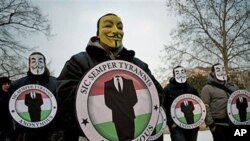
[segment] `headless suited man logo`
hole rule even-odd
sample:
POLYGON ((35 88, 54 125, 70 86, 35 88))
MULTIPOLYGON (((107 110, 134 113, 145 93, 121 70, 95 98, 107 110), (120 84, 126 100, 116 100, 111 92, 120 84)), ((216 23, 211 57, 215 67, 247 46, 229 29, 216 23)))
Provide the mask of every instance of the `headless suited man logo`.
POLYGON ((245 97, 239 96, 237 100, 236 101, 236 106, 239 112, 240 121, 242 122, 246 121, 247 114, 247 110, 248 104, 247 99, 245 97))
POLYGON ((28 108, 28 113, 29 111, 30 118, 32 122, 36 122, 41 120, 41 105, 43 104, 43 100, 41 94, 35 92, 31 92, 31 93, 25 95, 25 104, 28 108))
POLYGON ((106 106, 110 108, 112 111, 112 118, 115 125, 117 134, 120 141, 125 141, 123 140, 131 139, 131 141, 134 137, 135 127, 134 119, 135 117, 135 113, 133 108, 134 106, 137 102, 137 98, 136 91, 133 84, 133 81, 131 80, 126 79, 120 76, 115 76, 115 77, 105 83, 105 87, 104 91, 105 101, 106 106))

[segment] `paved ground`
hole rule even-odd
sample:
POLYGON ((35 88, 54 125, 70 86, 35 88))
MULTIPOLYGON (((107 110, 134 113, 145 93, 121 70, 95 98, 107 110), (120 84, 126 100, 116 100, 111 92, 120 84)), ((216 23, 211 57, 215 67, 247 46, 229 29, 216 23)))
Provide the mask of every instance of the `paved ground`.
MULTIPOLYGON (((212 136, 210 131, 208 130, 204 130, 206 131, 199 131, 198 133, 198 137, 197 141, 212 141, 212 136)), ((164 141, 171 141, 169 134, 165 134, 164 137, 164 141)))

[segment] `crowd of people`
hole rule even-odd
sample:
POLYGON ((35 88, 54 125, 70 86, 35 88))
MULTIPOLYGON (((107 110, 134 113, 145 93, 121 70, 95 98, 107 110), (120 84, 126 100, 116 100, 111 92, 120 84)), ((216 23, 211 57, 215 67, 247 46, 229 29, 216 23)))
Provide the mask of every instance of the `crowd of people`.
MULTIPOLYGON (((124 47, 122 41, 124 35, 123 30, 123 24, 120 17, 111 13, 101 16, 97 23, 97 36, 91 37, 85 51, 72 56, 65 64, 58 78, 51 76, 50 72, 46 66, 46 58, 41 52, 33 52, 29 57, 29 69, 26 76, 12 82, 8 77, 0 77, 0 106, 2 113, 0 117, 0 141, 69 141, 88 140, 80 128, 75 115, 75 99, 78 86, 84 75, 95 66, 106 61, 113 60, 122 60, 134 64, 145 71, 155 85, 160 100, 160 104, 165 110, 167 117, 167 124, 169 128, 172 141, 197 141, 199 126, 192 129, 185 129, 177 125, 171 115, 171 106, 174 100, 179 96, 185 94, 191 94, 201 98, 206 107, 206 115, 205 124, 209 127, 215 141, 227 141, 228 139, 232 124, 229 119, 227 113, 227 102, 229 97, 234 91, 238 90, 237 86, 228 83, 226 74, 223 65, 218 63, 212 66, 211 72, 208 76, 208 82, 199 94, 196 88, 187 82, 187 78, 186 69, 180 65, 173 68, 173 77, 169 80, 169 84, 163 88, 151 73, 147 64, 135 56, 135 52, 124 47), (44 126, 37 128, 31 128, 20 125, 19 121, 13 120, 9 108, 9 101, 13 93, 21 87, 31 84, 35 84, 40 85, 46 88, 52 93, 58 103, 56 115, 50 123, 44 126)), ((30 119, 35 123, 41 119, 41 108, 35 108, 38 102, 43 103, 44 101, 39 100, 39 94, 31 94, 29 99, 36 99, 36 104, 28 102, 28 97, 24 97, 26 106, 32 105, 27 109, 30 114, 30 119), (32 112, 32 111, 33 108, 40 113, 32 112)), ((127 136, 120 132, 119 140, 122 141, 135 139, 133 133, 127 136)), ((157 140, 163 140, 162 137, 157 140)))

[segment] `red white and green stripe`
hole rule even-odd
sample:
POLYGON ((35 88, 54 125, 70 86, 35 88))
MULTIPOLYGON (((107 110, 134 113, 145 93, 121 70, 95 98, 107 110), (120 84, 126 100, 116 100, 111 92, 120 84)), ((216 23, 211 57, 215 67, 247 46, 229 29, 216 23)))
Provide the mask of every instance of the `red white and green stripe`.
MULTIPOLYGON (((27 121, 31 121, 30 118, 30 116, 28 112, 28 108, 25 104, 25 95, 27 94, 22 94, 20 95, 19 95, 16 101, 16 110, 19 116, 23 119, 27 121)), ((51 112, 52 106, 51 101, 47 95, 43 94, 42 95, 43 101, 43 105, 41 107, 41 120, 43 120, 47 118, 51 112)))
POLYGON ((140 139, 141 137, 146 139, 151 135, 145 135, 153 133, 152 129, 155 127, 159 113, 159 110, 155 110, 154 108, 159 107, 159 103, 158 94, 156 89, 151 79, 137 66, 128 62, 119 60, 109 61, 104 62, 93 68, 86 74, 79 85, 77 92, 76 103, 76 107, 77 117, 80 124, 81 128, 87 137, 91 140, 104 140, 102 141, 111 140, 115 141, 118 140, 116 131, 115 126, 112 120, 112 111, 106 106, 104 96, 104 83, 110 80, 116 76, 121 76, 126 79, 132 80, 136 91, 137 98, 137 102, 134 108, 135 116, 135 139, 140 139))
MULTIPOLYGON (((232 104, 231 107, 231 112, 235 120, 240 121, 240 118, 238 108, 236 106, 236 99, 234 99, 231 104, 232 104)), ((250 120, 250 101, 248 101, 248 106, 246 110, 247 111, 246 120, 250 120)))
MULTIPOLYGON (((191 100, 194 106, 194 112, 193 110, 194 118, 194 122, 196 122, 200 120, 202 113, 201 108, 198 102, 194 100, 190 99, 189 100, 190 102, 191 100)), ((176 116, 181 123, 186 124, 187 124, 187 122, 182 111, 181 112, 180 103, 184 102, 183 101, 182 99, 181 102, 180 100, 176 106, 176 111, 175 109, 176 116)))
MULTIPOLYGON (((114 123, 112 121, 112 112, 109 108, 105 106, 104 98, 104 94, 98 94, 94 95, 89 96, 89 102, 93 106, 89 106, 90 116, 92 120, 93 124, 98 132, 104 136, 106 135, 105 139, 106 138, 110 140, 118 140, 114 123)), ((136 117, 134 121, 135 121, 135 136, 137 136, 143 132, 149 121, 151 116, 151 105, 149 104, 151 101, 149 92, 147 88, 139 89, 138 90, 138 86, 136 90, 138 102, 137 103, 134 107, 134 109, 136 117)))

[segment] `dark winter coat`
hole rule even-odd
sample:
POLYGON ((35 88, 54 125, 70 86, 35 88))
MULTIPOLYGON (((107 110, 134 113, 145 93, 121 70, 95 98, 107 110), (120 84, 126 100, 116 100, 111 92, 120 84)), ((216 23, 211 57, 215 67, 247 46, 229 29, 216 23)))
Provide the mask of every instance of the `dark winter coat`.
POLYGON ((135 57, 135 52, 127 49, 123 47, 118 48, 112 56, 108 55, 106 51, 101 47, 99 43, 99 39, 95 37, 92 37, 89 42, 88 46, 86 48, 86 52, 81 52, 77 54, 72 56, 70 60, 67 61, 62 71, 58 78, 59 83, 58 90, 58 94, 60 102, 61 108, 62 117, 64 120, 64 122, 68 127, 65 128, 71 128, 78 129, 79 133, 81 133, 80 128, 76 120, 75 113, 75 102, 76 92, 78 84, 86 73, 92 68, 102 62, 114 59, 120 60, 124 60, 132 63, 138 66, 146 72, 151 78, 156 86, 159 93, 162 93, 162 89, 160 85, 151 73, 149 69, 147 64, 135 57))
MULTIPOLYGON (((51 76, 49 76, 48 72, 42 75, 32 75, 30 71, 29 71, 27 76, 13 82, 13 83, 11 86, 11 92, 13 93, 19 88, 26 85, 33 84, 37 84, 43 86, 49 90, 54 95, 56 100, 57 100, 57 91, 56 93, 57 87, 57 80, 55 77, 51 76)), ((17 129, 17 133, 19 136, 23 136, 24 132, 25 134, 29 134, 33 136, 36 136, 36 140, 35 138, 31 139, 35 141, 41 139, 41 137, 48 138, 54 133, 52 132, 59 130, 59 126, 60 127, 57 122, 58 119, 57 112, 56 115, 52 121, 48 124, 43 127, 35 128, 30 128, 22 126, 17 123, 16 122, 17 129)), ((42 138, 42 140, 48 140, 42 138)))
POLYGON ((9 100, 11 95, 9 94, 11 93, 5 92, 2 90, 2 83, 0 86, 1 86, 0 91, 0 110, 2 114, 1 113, 0 120, 0 132, 7 132, 7 134, 9 134, 13 132, 13 129, 12 118, 9 111, 9 100))
POLYGON ((176 82, 177 81, 173 78, 171 78, 168 85, 164 88, 164 96, 165 96, 164 100, 164 104, 163 104, 166 111, 167 120, 167 124, 171 129, 171 125, 175 123, 174 122, 171 116, 171 109, 170 109, 173 102, 177 97, 183 94, 193 94, 197 96, 199 95, 197 90, 192 86, 186 82, 181 84, 176 82))

